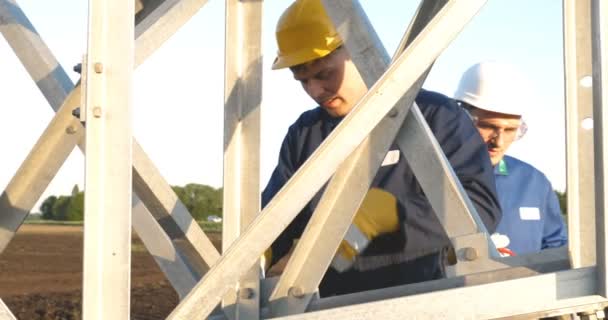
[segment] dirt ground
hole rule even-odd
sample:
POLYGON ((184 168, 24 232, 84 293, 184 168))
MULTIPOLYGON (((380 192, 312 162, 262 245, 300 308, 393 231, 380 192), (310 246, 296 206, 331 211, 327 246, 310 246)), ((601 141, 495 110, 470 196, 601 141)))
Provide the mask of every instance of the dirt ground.
MULTIPOLYGON (((0 297, 16 317, 23 320, 50 319, 72 320, 81 318, 82 262, 83 232, 81 226, 23 225, 4 252, 0 256, 0 297)), ((148 320, 165 319, 178 303, 178 296, 134 232, 133 235, 131 284, 131 320, 148 320)), ((269 271, 269 275, 279 275, 287 260, 287 256, 269 271)), ((219 233, 207 233, 218 249, 221 237, 219 233)))
MULTIPOLYGON (((81 319, 82 260, 83 234, 80 226, 23 225, 4 252, 0 256, 0 297, 18 319, 81 319)), ((158 319, 165 319, 178 303, 178 296, 156 264, 134 233, 133 242, 131 282, 131 319, 151 320, 158 319)), ((219 246, 220 234, 208 234, 215 245, 219 246)))

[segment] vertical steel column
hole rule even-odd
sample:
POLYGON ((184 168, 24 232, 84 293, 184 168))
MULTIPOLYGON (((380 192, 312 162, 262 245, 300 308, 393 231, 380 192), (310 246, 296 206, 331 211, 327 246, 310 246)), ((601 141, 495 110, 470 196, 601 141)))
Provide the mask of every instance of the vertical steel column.
POLYGON ((608 297, 608 280, 607 276, 608 242, 608 223, 606 216, 608 209, 608 130, 608 110, 605 110, 608 106, 608 2, 604 0, 593 0, 591 6, 591 27, 593 70, 593 113, 595 121, 594 130, 595 176, 596 237, 598 288, 598 293, 604 297, 608 297))
POLYGON ((594 265, 596 260, 595 243, 595 223, 594 186, 593 174, 594 170, 593 149, 593 131, 586 124, 591 122, 592 117, 591 60, 591 15, 590 0, 563 0, 565 94, 566 112, 567 182, 568 231, 569 245, 573 268, 594 265))
POLYGON ((132 71, 134 67, 134 2, 122 0, 89 0, 88 50, 83 70, 85 90, 84 102, 87 128, 86 141, 87 151, 85 159, 85 215, 84 238, 83 301, 83 319, 129 319, 130 313, 131 204, 132 178, 132 125, 131 121, 132 85, 132 71))
MULTIPOLYGON (((225 75, 224 148, 224 178, 222 248, 224 253, 228 248, 250 224, 260 212, 260 110, 262 91, 262 58, 261 54, 262 16, 262 0, 251 1, 235 0, 226 0, 225 75)), ((259 302, 259 292, 260 268, 256 265, 242 277, 237 287, 237 291, 231 290, 224 297, 223 304, 226 315, 233 319, 258 319, 260 314, 259 302)))

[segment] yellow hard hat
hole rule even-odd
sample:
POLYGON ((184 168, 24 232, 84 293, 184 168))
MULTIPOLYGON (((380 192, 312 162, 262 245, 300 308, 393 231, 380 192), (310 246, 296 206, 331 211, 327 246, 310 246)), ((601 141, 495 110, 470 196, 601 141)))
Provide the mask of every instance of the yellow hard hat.
POLYGON ((277 69, 295 66, 301 64, 323 57, 327 55, 337 48, 343 43, 332 22, 328 16, 320 0, 296 0, 282 15, 277 24, 276 31, 276 35, 278 47, 278 53, 271 69, 277 69))

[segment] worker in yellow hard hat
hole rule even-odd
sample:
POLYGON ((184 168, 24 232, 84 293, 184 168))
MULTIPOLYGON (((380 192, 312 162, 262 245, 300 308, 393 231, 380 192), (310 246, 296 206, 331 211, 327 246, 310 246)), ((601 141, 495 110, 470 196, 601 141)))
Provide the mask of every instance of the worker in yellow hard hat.
MULTIPOLYGON (((394 143, 389 150, 367 194, 319 287, 321 296, 349 293, 435 279, 443 277, 446 254, 451 245, 447 236, 401 151, 394 143)), ((303 113, 290 127, 283 141, 277 165, 262 195, 262 203, 264 207, 302 165, 368 90, 342 41, 319 0, 297 0, 286 9, 277 24, 276 33, 278 53, 272 69, 289 68, 295 79, 319 106, 303 113)), ((423 90, 418 95, 416 102, 488 229, 493 232, 501 216, 496 194, 492 169, 485 146, 466 113, 452 100, 441 94, 423 90)), ((273 264, 287 254, 295 239, 300 237, 322 194, 321 189, 273 244, 266 258, 273 264)))
POLYGON ((272 68, 278 69, 287 67, 291 68, 295 79, 301 83, 304 89, 312 99, 326 110, 332 117, 340 117, 347 114, 367 88, 358 73, 356 66, 352 63, 340 37, 324 10, 320 1, 296 1, 281 17, 277 25, 276 34, 279 51, 272 68))

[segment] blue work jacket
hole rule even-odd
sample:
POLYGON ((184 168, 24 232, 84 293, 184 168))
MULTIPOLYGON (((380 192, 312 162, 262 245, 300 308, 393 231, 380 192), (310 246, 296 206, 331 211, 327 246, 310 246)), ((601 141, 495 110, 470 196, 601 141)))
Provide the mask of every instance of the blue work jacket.
POLYGON ((557 197, 549 181, 544 174, 529 164, 506 155, 494 169, 496 185, 503 214, 496 231, 509 237, 510 243, 508 248, 518 255, 537 252, 546 248, 559 247, 567 244, 567 230, 562 217, 557 197))
MULTIPOLYGON (((443 253, 451 246, 450 242, 422 189, 399 148, 393 142, 384 165, 380 167, 372 183, 372 187, 381 188, 393 194, 398 201, 400 227, 398 232, 382 234, 372 240, 356 261, 353 269, 340 273, 330 267, 319 287, 322 295, 342 294, 440 278, 444 275, 443 253)), ((442 149, 489 231, 494 231, 501 215, 496 193, 492 167, 486 147, 467 114, 452 100, 445 96, 437 93, 421 90, 416 99, 419 108, 442 149)), ((278 163, 262 195, 262 207, 266 205, 309 157, 340 122, 342 118, 331 117, 324 109, 318 107, 303 113, 289 129, 281 147, 278 163)), ((313 198, 272 245, 272 263, 275 263, 289 251, 295 238, 299 238, 319 201, 324 187, 313 198)))

